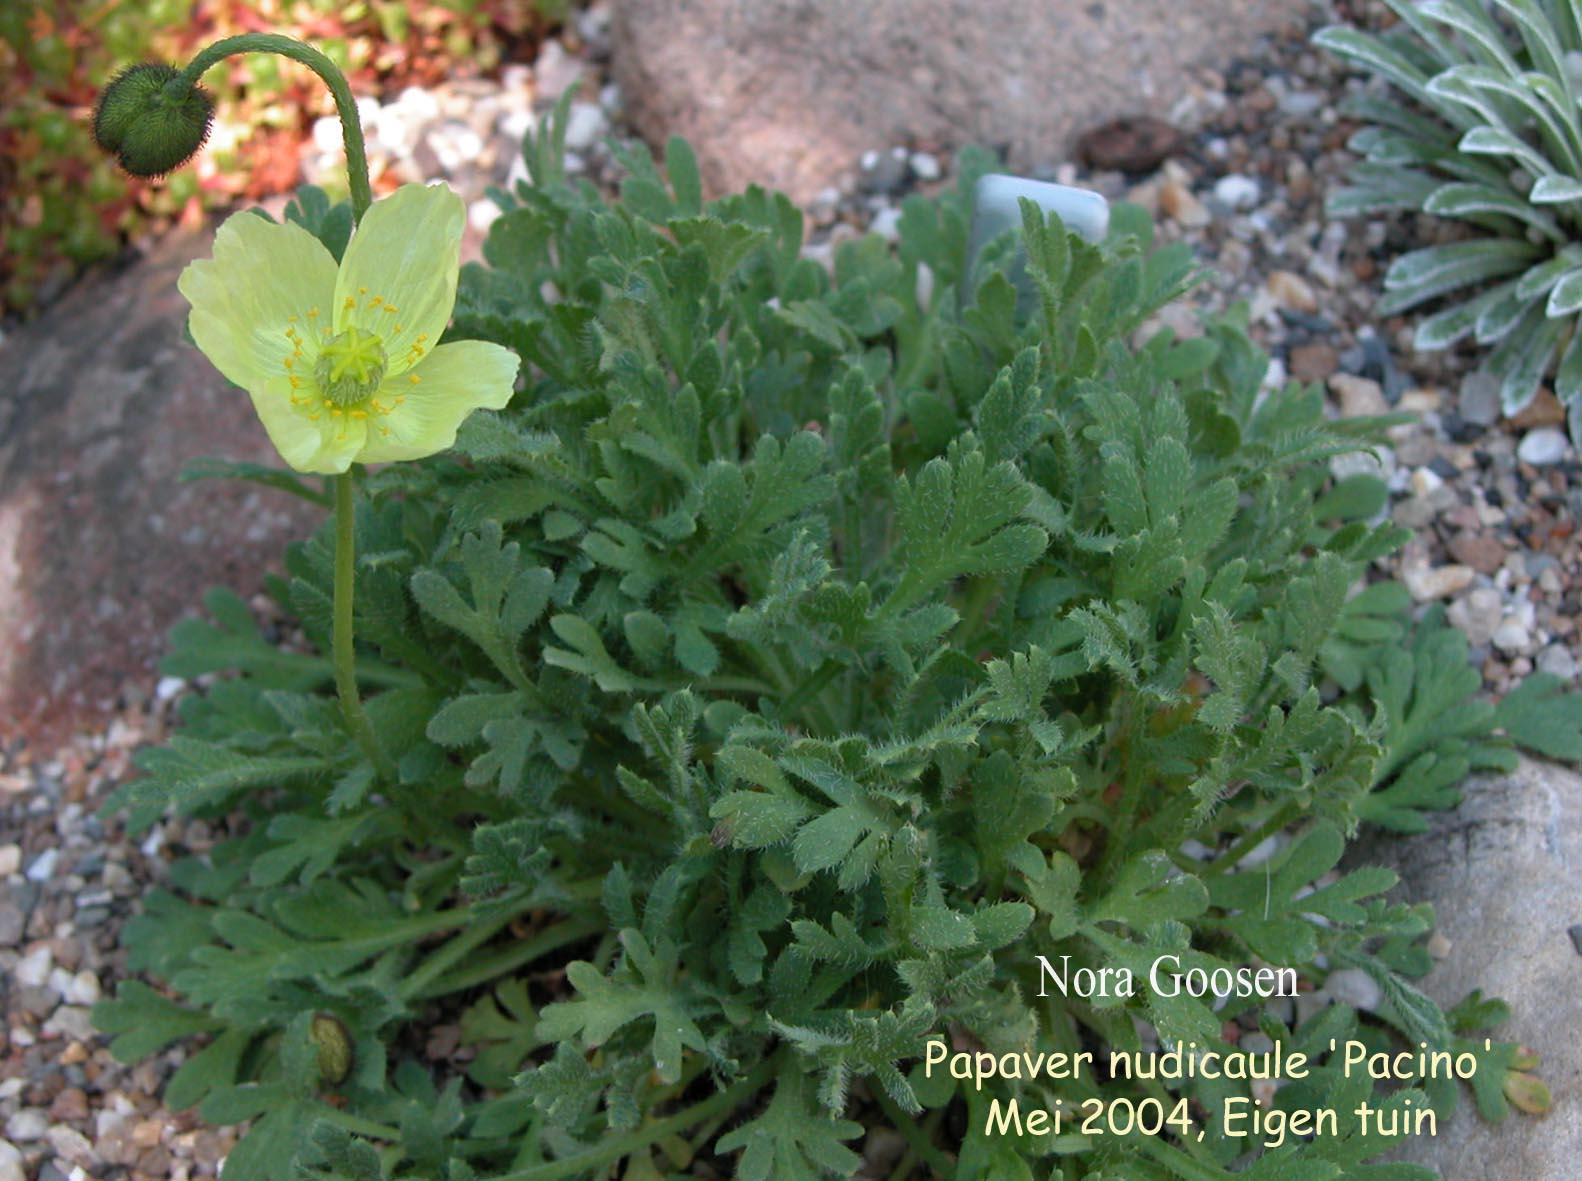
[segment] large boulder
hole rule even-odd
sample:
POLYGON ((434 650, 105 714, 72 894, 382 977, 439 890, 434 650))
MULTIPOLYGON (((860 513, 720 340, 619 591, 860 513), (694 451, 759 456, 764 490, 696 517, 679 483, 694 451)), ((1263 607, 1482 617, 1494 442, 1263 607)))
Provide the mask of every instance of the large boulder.
POLYGON ((754 181, 783 189, 802 203, 850 168, 862 152, 915 140, 949 148, 971 142, 1008 150, 1011 167, 1032 172, 1066 160, 1073 135, 1120 115, 1164 116, 1188 84, 1188 70, 1199 63, 1226 66, 1264 34, 1290 24, 1300 28, 1308 0, 782 0, 614 0, 612 27, 614 71, 637 129, 656 145, 675 132, 692 142, 709 186, 727 192, 754 181))
POLYGON ((1582 1027, 1582 776, 1556 766, 1525 759, 1513 775, 1468 780, 1463 803, 1422 835, 1399 841, 1375 841, 1364 859, 1386 863, 1403 875, 1399 891, 1406 901, 1433 903, 1439 932, 1451 940, 1448 953, 1422 981, 1426 992, 1447 1008, 1476 988, 1508 1001, 1513 1017, 1495 1035, 1537 1048, 1542 1057, 1536 1072, 1553 1092, 1554 1108, 1542 1120, 1515 1112, 1498 1126, 1481 1121, 1468 1095, 1450 1121, 1441 1121, 1438 1136, 1405 1141, 1401 1157, 1437 1168, 1446 1181, 1569 1181, 1577 1176, 1582 1153, 1582 1041, 1574 1033, 1582 1027))
POLYGON ((185 263, 210 251, 208 237, 175 233, 162 240, 145 259, 115 275, 89 278, 34 322, 6 337, 0 352, 0 571, 0 740, 23 735, 38 743, 99 723, 128 697, 147 694, 167 628, 182 615, 199 611, 201 591, 216 583, 251 593, 290 538, 301 536, 317 511, 299 499, 255 485, 223 481, 180 483, 177 476, 189 461, 208 456, 278 463, 245 394, 229 385, 182 335, 188 305, 175 288, 185 263))

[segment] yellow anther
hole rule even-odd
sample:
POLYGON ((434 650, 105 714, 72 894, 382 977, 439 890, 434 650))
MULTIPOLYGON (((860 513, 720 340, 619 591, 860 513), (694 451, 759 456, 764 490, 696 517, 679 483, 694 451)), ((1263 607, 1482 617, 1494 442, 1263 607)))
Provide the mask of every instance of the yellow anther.
POLYGON ((294 353, 293 355, 284 359, 283 363, 285 368, 289 370, 293 367, 294 362, 293 357, 299 354, 294 353))
POLYGON ((361 420, 366 419, 367 415, 366 411, 362 409, 353 409, 347 412, 353 418, 361 420))
POLYGON ((386 311, 393 313, 398 310, 396 306, 387 302, 384 304, 386 311))
POLYGON ((293 375, 288 378, 292 389, 301 389, 303 385, 302 380, 298 377, 293 375))
POLYGON ((319 314, 319 310, 316 306, 309 310, 308 314, 309 318, 316 318, 319 314))
POLYGON ((364 286, 359 286, 359 294, 365 295, 368 293, 368 289, 364 286))
MULTIPOLYGON (((398 323, 394 325, 393 331, 397 333, 401 332, 403 330, 403 326, 398 323)), ((396 309, 392 308, 390 310, 394 311, 396 309)))
POLYGON ((414 374, 409 375, 409 384, 415 385, 420 383, 421 379, 418 375, 414 374))
POLYGON ((322 417, 322 411, 318 412, 314 412, 308 416, 309 421, 318 422, 322 417))
POLYGON ((356 307, 356 298, 351 296, 347 296, 344 305, 345 309, 349 310, 356 307))
POLYGON ((420 334, 415 338, 417 342, 422 342, 428 340, 428 334, 420 334))

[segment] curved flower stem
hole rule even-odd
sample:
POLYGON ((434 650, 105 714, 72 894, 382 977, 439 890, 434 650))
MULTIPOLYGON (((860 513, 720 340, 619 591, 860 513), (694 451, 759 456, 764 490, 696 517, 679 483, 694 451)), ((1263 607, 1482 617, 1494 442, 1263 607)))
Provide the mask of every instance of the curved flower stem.
MULTIPOLYGON (((321 78, 332 94, 342 124, 354 225, 373 203, 361 121, 352 92, 341 70, 327 56, 305 43, 277 34, 251 33, 224 38, 204 48, 167 87, 181 94, 194 88, 202 74, 225 57, 237 53, 273 52, 308 66, 321 78)), ((333 608, 333 663, 341 711, 350 732, 383 781, 394 784, 396 775, 394 764, 378 742, 360 702, 355 669, 353 598, 355 563, 355 487, 351 471, 335 476, 336 545, 333 608)))
POLYGON ((355 559, 355 486, 352 471, 335 476, 336 535, 333 604, 333 658, 336 685, 343 717, 353 737, 385 783, 395 783, 396 768, 379 743, 361 705, 356 679, 353 618, 355 559))
POLYGON ((221 39, 202 50, 169 86, 186 92, 197 83, 202 74, 224 57, 237 53, 268 52, 276 53, 306 65, 322 79, 333 95, 343 131, 354 223, 359 221, 373 201, 360 119, 352 93, 342 72, 328 57, 305 43, 277 34, 251 33, 221 39))

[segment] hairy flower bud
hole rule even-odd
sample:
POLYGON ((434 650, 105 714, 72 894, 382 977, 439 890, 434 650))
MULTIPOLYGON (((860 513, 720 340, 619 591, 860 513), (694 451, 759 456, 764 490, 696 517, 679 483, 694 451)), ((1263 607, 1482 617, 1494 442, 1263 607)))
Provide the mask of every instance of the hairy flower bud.
POLYGON ((336 1086, 343 1082, 351 1071, 354 1054, 353 1045, 346 1027, 338 1018, 326 1013, 319 1013, 313 1017, 310 1029, 310 1036, 315 1046, 320 1077, 327 1085, 336 1086))
POLYGON ((103 150, 115 156, 123 169, 136 176, 158 177, 180 166, 196 154, 208 135, 213 115, 213 98, 197 85, 182 87, 177 81, 180 71, 168 64, 148 63, 124 69, 105 88, 96 107, 93 127, 95 139, 103 150))

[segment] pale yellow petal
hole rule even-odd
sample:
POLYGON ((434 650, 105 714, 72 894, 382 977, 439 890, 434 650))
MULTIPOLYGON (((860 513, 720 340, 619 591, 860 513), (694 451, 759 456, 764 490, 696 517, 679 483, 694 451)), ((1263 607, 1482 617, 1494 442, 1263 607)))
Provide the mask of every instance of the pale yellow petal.
POLYGON ((389 379, 374 399, 387 412, 371 421, 366 444, 358 459, 363 462, 384 462, 420 458, 452 447, 460 424, 475 408, 501 409, 510 402, 519 365, 517 355, 497 344, 475 341, 458 341, 439 346, 408 374, 389 379))
POLYGON ((356 458, 364 443, 367 431, 366 423, 343 415, 336 415, 323 405, 323 400, 308 389, 294 390, 285 379, 277 379, 249 390, 249 395, 271 441, 285 462, 295 470, 306 473, 329 474, 344 472, 356 458))
POLYGON ((193 307, 188 322, 194 341, 227 380, 250 391, 276 379, 284 380, 289 370, 283 363, 297 352, 297 341, 312 340, 319 324, 328 324, 337 274, 335 260, 318 240, 295 223, 275 224, 253 213, 235 214, 220 227, 215 239, 213 257, 189 263, 178 280, 178 289, 193 307))
POLYGON ((434 348, 451 315, 455 301, 464 213, 461 198, 444 186, 409 184, 374 204, 363 217, 345 252, 335 288, 335 326, 337 333, 352 324, 383 339, 390 375, 399 374, 417 364, 434 348))

